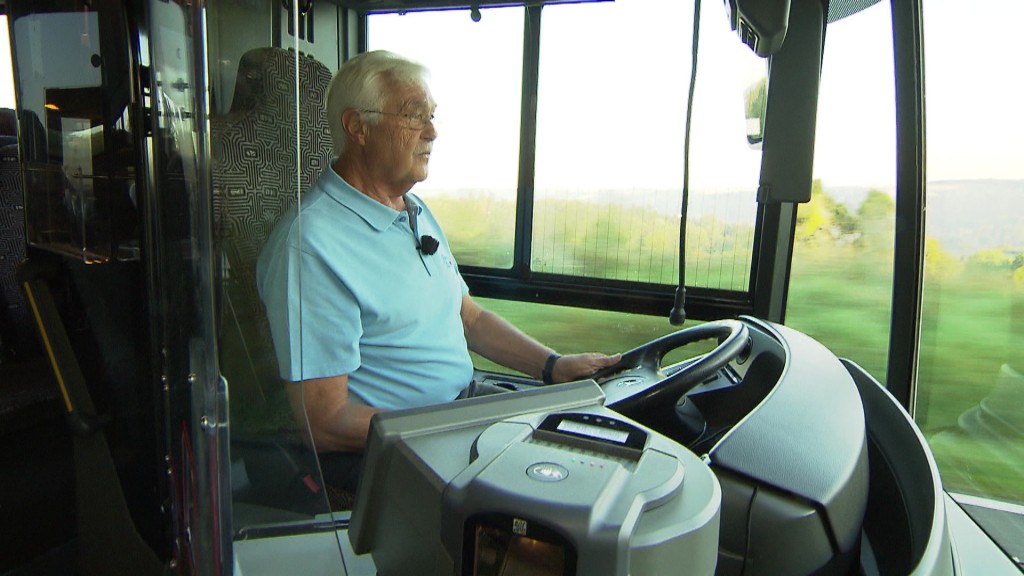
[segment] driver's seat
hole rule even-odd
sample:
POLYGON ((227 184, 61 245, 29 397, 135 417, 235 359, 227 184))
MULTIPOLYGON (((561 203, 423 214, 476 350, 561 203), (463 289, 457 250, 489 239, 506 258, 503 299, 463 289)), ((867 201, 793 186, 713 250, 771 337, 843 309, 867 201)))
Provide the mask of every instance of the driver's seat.
POLYGON ((308 447, 306 431, 296 426, 278 369, 264 309, 256 288, 255 271, 257 256, 278 220, 329 164, 332 147, 328 132, 325 108, 327 89, 333 74, 325 65, 308 56, 281 48, 263 47, 250 50, 241 58, 229 113, 211 118, 215 235, 221 258, 220 366, 231 392, 233 480, 236 503, 242 501, 305 513, 320 513, 325 506, 315 453, 308 447), (302 92, 296 95, 296 83, 302 92))
POLYGON ((241 59, 230 113, 211 119, 215 226, 216 237, 222 252, 224 291, 221 343, 225 347, 222 364, 234 397, 246 401, 265 402, 269 391, 281 386, 264 310, 256 289, 255 266, 258 255, 278 219, 315 180, 330 161, 331 147, 324 108, 331 72, 321 63, 309 57, 283 49, 266 47, 249 51, 241 59), (300 111, 296 118, 295 67, 303 93, 298 96, 300 111))

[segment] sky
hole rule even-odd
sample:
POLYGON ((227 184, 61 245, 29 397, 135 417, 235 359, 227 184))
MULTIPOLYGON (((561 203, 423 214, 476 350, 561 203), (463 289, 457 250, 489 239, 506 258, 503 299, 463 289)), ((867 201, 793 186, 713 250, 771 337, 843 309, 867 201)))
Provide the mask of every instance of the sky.
MULTIPOLYGON (((542 21, 536 184, 548 188, 680 189, 686 102, 689 78, 691 6, 677 0, 644 0, 642 12, 636 0, 608 3, 546 6, 542 21), (623 29, 621 37, 609 38, 602 30, 623 29)), ((427 185, 443 181, 447 187, 487 188, 516 181, 523 11, 504 8, 483 10, 481 21, 471 25, 467 13, 453 12, 433 15, 379 16, 370 23, 370 46, 387 48, 423 61, 432 69, 431 86, 439 103, 438 114, 446 123, 439 130, 427 185), (455 125, 448 110, 458 111, 458 117, 478 120, 473 125, 455 125), (476 47, 467 54, 462 45, 476 47), (450 41, 430 42, 436 36, 450 41)), ((691 147, 691 184, 698 185, 703 177, 712 185, 744 189, 756 184, 760 154, 746 146, 743 89, 753 79, 747 68, 764 69, 764 63, 742 46, 729 30, 723 13, 706 10, 707 27, 699 66, 708 70, 699 81, 693 121, 694 142, 701 142, 691 147), (731 68, 724 73, 703 55, 712 55, 726 50, 731 68), (701 98, 708 92, 732 94, 733 99, 701 98), (723 158, 730 158, 730 166, 711 170, 723 158)))
MULTIPOLYGON (((672 172, 624 170, 617 167, 681 162, 681 120, 664 112, 674 106, 663 97, 685 101, 689 42, 656 46, 648 39, 661 35, 690 36, 679 32, 679 22, 689 22, 687 3, 645 0, 645 14, 658 13, 657 21, 631 22, 626 0, 610 4, 546 7, 542 23, 541 127, 575 116, 593 118, 592 124, 563 123, 564 128, 540 133, 537 178, 551 185, 679 186, 675 181, 643 181, 657 172, 666 177, 672 172), (600 26, 602 19, 613 19, 624 33, 613 41, 588 37, 579 22, 600 26), (644 77, 655 74, 674 75, 670 88, 654 93, 645 89, 644 77), (600 96, 544 99, 544 93, 579 95, 579 85, 600 96), (546 57, 570 64, 545 76, 546 57), (599 56, 588 62, 573 55, 580 49, 599 56), (627 110, 609 109, 608 102, 625 102, 627 110), (623 76, 639 78, 631 83, 620 82, 623 76), (678 70, 661 64, 672 61, 678 70)), ((969 5, 953 0, 924 0, 928 179, 1024 179, 1024 115, 1014 115, 1024 91, 1024 76, 1006 63, 1014 61, 1016 37, 1009 23, 1024 21, 1024 3, 1019 0, 980 0, 969 5)), ((819 96, 814 175, 828 186, 875 188, 894 193, 896 166, 895 92, 890 3, 880 3, 829 26, 819 96)), ((752 74, 736 67, 750 65, 739 53, 747 51, 726 27, 718 5, 705 3, 691 155, 691 184, 723 190, 742 189, 757 181, 760 156, 744 148, 739 97, 752 74), (736 98, 701 99, 701 93, 736 94, 736 98)), ((424 41, 426 28, 431 40, 457 37, 468 43, 488 41, 465 36, 465 14, 452 13, 429 22, 391 15, 386 37, 371 36, 371 42, 413 55, 432 65, 441 118, 446 110, 474 108, 483 82, 493 88, 484 92, 491 110, 519 104, 516 90, 498 91, 499 80, 461 81, 506 56, 518 62, 521 54, 483 50, 460 57, 444 56, 455 41, 424 41), (453 63, 451 70, 436 63, 453 63), (513 101, 501 104, 502 94, 513 101)), ((516 166, 500 165, 500 158, 515 158, 515 150, 483 149, 474 137, 460 135, 459 126, 443 126, 430 169, 446 181, 500 179, 516 166)), ((492 40, 504 33, 501 10, 484 10, 478 34, 492 40)), ((498 130, 495 114, 482 107, 468 116, 483 121, 490 132, 498 130)), ((500 142, 517 143, 514 133, 500 142)))
POLYGON ((1024 116, 1021 103, 1024 96, 1024 76, 1020 62, 1019 22, 1024 21, 1024 3, 1019 0, 980 0, 969 2, 954 0, 924 0, 924 12, 926 52, 927 114, 928 175, 930 180, 961 178, 965 176, 977 178, 1024 179, 1024 116))
MULTIPOLYGON (((1024 115, 1019 114, 1024 78, 1015 64, 1017 49, 1013 23, 1024 21, 1024 3, 1017 0, 980 0, 966 5, 956 0, 925 0, 928 178, 932 180, 967 178, 1024 178, 1024 115)), ((889 189, 895 174, 895 124, 891 41, 877 32, 891 26, 888 2, 882 2, 829 28, 821 82, 815 175, 832 185, 871 185, 889 189)), ((624 59, 624 42, 607 42, 606 70, 583 70, 578 78, 562 73, 545 76, 547 84, 589 82, 589 90, 601 90, 602 98, 578 99, 570 104, 594 122, 548 131, 546 158, 558 159, 549 166, 540 162, 537 172, 552 182, 597 185, 626 181, 639 185, 659 185, 659 181, 644 182, 646 175, 613 169, 643 162, 678 162, 680 123, 658 94, 646 93, 643 87, 614 82, 623 67, 647 66, 657 74, 659 61, 639 48, 640 58, 624 59), (636 102, 627 116, 630 126, 609 136, 602 126, 621 117, 623 111, 607 109, 606 100, 636 102), (607 146, 603 138, 623 139, 626 133, 626 145, 607 146)), ((504 150, 475 151, 472 139, 439 139, 432 168, 441 172, 490 174, 503 181, 517 169, 505 159, 517 157, 516 126, 503 126, 493 110, 517 105, 518 92, 506 86, 454 86, 444 70, 434 70, 440 117, 446 109, 476 109, 472 117, 494 130, 510 130, 504 150)), ((723 147, 736 146, 735 132, 743 128, 719 125, 703 132, 702 149, 692 151, 693 178, 707 172, 720 182, 725 174, 735 174, 738 181, 747 182, 760 156, 735 149, 729 165, 717 165, 714 159, 723 157, 723 147)), ((0 107, 14 107, 13 83, 6 16, 0 16, 0 107)), ((514 70, 522 54, 515 50, 505 53, 473 53, 449 59, 464 69, 482 70, 496 64, 514 70)), ((703 54, 741 50, 740 43, 710 29, 704 31, 701 67, 714 66, 703 54)), ((743 120, 734 111, 710 111, 711 106, 734 107, 736 102, 698 100, 694 131, 699 132, 702 118, 743 120)), ((646 29, 662 27, 686 18, 674 0, 645 0, 657 3, 658 22, 645 22, 646 29)), ((438 55, 458 47, 444 41, 443 29, 434 31, 439 41, 410 46, 417 54, 438 55)), ((485 10, 480 35, 509 34, 498 11, 485 10)), ((699 77, 698 82, 735 81, 737 92, 750 76, 733 72, 699 77)), ((559 7, 573 18, 601 18, 601 11, 580 5, 559 7)), ((570 44, 544 47, 571 59, 580 34, 564 34, 570 44)), ((685 97, 686 72, 667 70, 678 77, 672 98, 685 97)), ((545 13, 547 28, 571 29, 572 19, 556 24, 555 9, 545 13)), ((550 105, 553 115, 542 121, 557 124, 557 105, 550 105)), ((602 49, 603 44, 590 38, 589 50, 602 49)), ((442 129, 459 134, 455 124, 442 129)), ((550 44, 555 34, 542 37, 550 44)))
MULTIPOLYGON (((1024 115, 1019 114, 1024 82, 1018 63, 1019 44, 1013 26, 1024 17, 1024 3, 1019 0, 980 0, 968 3, 955 0, 923 0, 925 51, 927 176, 930 181, 973 178, 1024 179, 1024 115)), ((875 179, 895 170, 895 148, 877 149, 885 143, 895 142, 894 85, 882 80, 893 77, 891 40, 876 32, 891 26, 890 3, 884 1, 831 27, 827 31, 825 61, 823 67, 817 145, 820 151, 838 148, 850 154, 817 154, 814 169, 825 180, 838 183, 875 179), (856 49, 829 50, 830 45, 852 46, 856 49), (857 99, 843 98, 843 94, 857 94, 857 99)))

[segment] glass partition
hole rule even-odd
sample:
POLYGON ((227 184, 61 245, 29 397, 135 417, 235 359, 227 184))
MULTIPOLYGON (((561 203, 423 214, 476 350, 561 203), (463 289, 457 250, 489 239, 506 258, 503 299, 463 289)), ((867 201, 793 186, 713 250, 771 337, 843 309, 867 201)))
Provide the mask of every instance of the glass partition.
POLYGON ((206 76, 205 43, 201 33, 202 12, 195 6, 152 0, 147 3, 147 33, 139 35, 141 67, 148 75, 143 95, 151 137, 146 139, 146 195, 143 201, 149 231, 146 248, 151 274, 148 289, 152 295, 155 363, 163 389, 164 433, 169 471, 169 490, 173 496, 173 526, 189 536, 180 540, 175 547, 176 560, 198 570, 223 571, 231 558, 230 507, 230 472, 224 454, 228 453, 227 388, 218 370, 215 345, 214 296, 209 179, 209 138, 204 80, 206 76))
MULTIPOLYGON (((294 42, 280 45, 275 29, 303 30, 282 19, 306 15, 303 2, 286 4, 266 1, 255 11, 233 3, 210 3, 207 14, 211 111, 209 118, 213 218, 211 224, 216 276, 218 366, 230 393, 231 517, 235 547, 272 543, 282 535, 319 532, 330 536, 327 548, 317 550, 318 558, 341 565, 339 545, 330 531, 335 513, 351 509, 351 496, 323 482, 317 454, 298 395, 296 385, 281 378, 264 307, 257 288, 256 264, 267 240, 283 215, 300 204, 302 195, 331 163, 331 144, 326 125, 325 98, 333 70, 298 44, 301 38, 282 33, 294 42)), ((338 42, 338 38, 322 37, 320 43, 338 42)))
POLYGON ((16 69, 26 195, 26 235, 30 244, 92 262, 138 259, 139 253, 138 209, 135 184, 136 151, 131 114, 133 73, 129 59, 126 16, 119 1, 96 2, 92 9, 83 11, 79 2, 49 2, 47 8, 16 16, 11 23, 12 42, 17 46, 14 65, 16 69), (67 38, 78 39, 74 49, 68 50, 67 38))
POLYGON ((222 570, 230 557, 229 473, 220 456, 227 453, 226 387, 217 368, 211 252, 208 141, 202 9, 195 5, 161 1, 96 0, 91 2, 55 0, 47 2, 7 2, 17 91, 28 248, 24 270, 45 280, 46 291, 57 296, 59 319, 39 328, 70 415, 91 423, 89 430, 76 434, 75 455, 79 559, 84 572, 143 573, 163 562, 209 573, 222 570), (67 337, 69 350, 54 354, 47 332, 67 337))

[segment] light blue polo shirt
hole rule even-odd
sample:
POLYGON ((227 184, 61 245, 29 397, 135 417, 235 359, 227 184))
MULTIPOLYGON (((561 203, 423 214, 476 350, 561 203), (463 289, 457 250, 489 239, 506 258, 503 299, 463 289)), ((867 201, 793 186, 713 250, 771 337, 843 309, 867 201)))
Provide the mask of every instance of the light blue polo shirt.
POLYGON ((257 262, 257 286, 267 312, 281 377, 293 381, 348 374, 350 393, 368 405, 390 410, 438 403, 453 400, 472 378, 473 368, 460 316, 462 296, 469 293, 434 215, 417 198, 419 234, 432 236, 441 242, 435 254, 423 256, 417 247, 407 213, 385 206, 354 189, 330 168, 302 198, 301 219, 295 206, 285 214, 272 233, 257 262))

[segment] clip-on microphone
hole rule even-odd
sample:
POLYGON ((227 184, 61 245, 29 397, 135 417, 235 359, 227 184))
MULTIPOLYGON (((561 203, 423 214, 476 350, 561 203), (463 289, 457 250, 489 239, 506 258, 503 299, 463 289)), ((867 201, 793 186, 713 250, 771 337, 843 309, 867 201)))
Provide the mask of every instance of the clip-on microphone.
POLYGON ((424 255, 431 255, 435 253, 439 246, 439 241, 435 238, 428 235, 421 236, 418 241, 418 248, 424 255))
POLYGON ((431 255, 435 253, 439 246, 439 241, 435 238, 429 235, 420 236, 418 230, 417 217, 419 206, 408 196, 405 197, 406 210, 408 214, 417 249, 424 255, 431 255))

